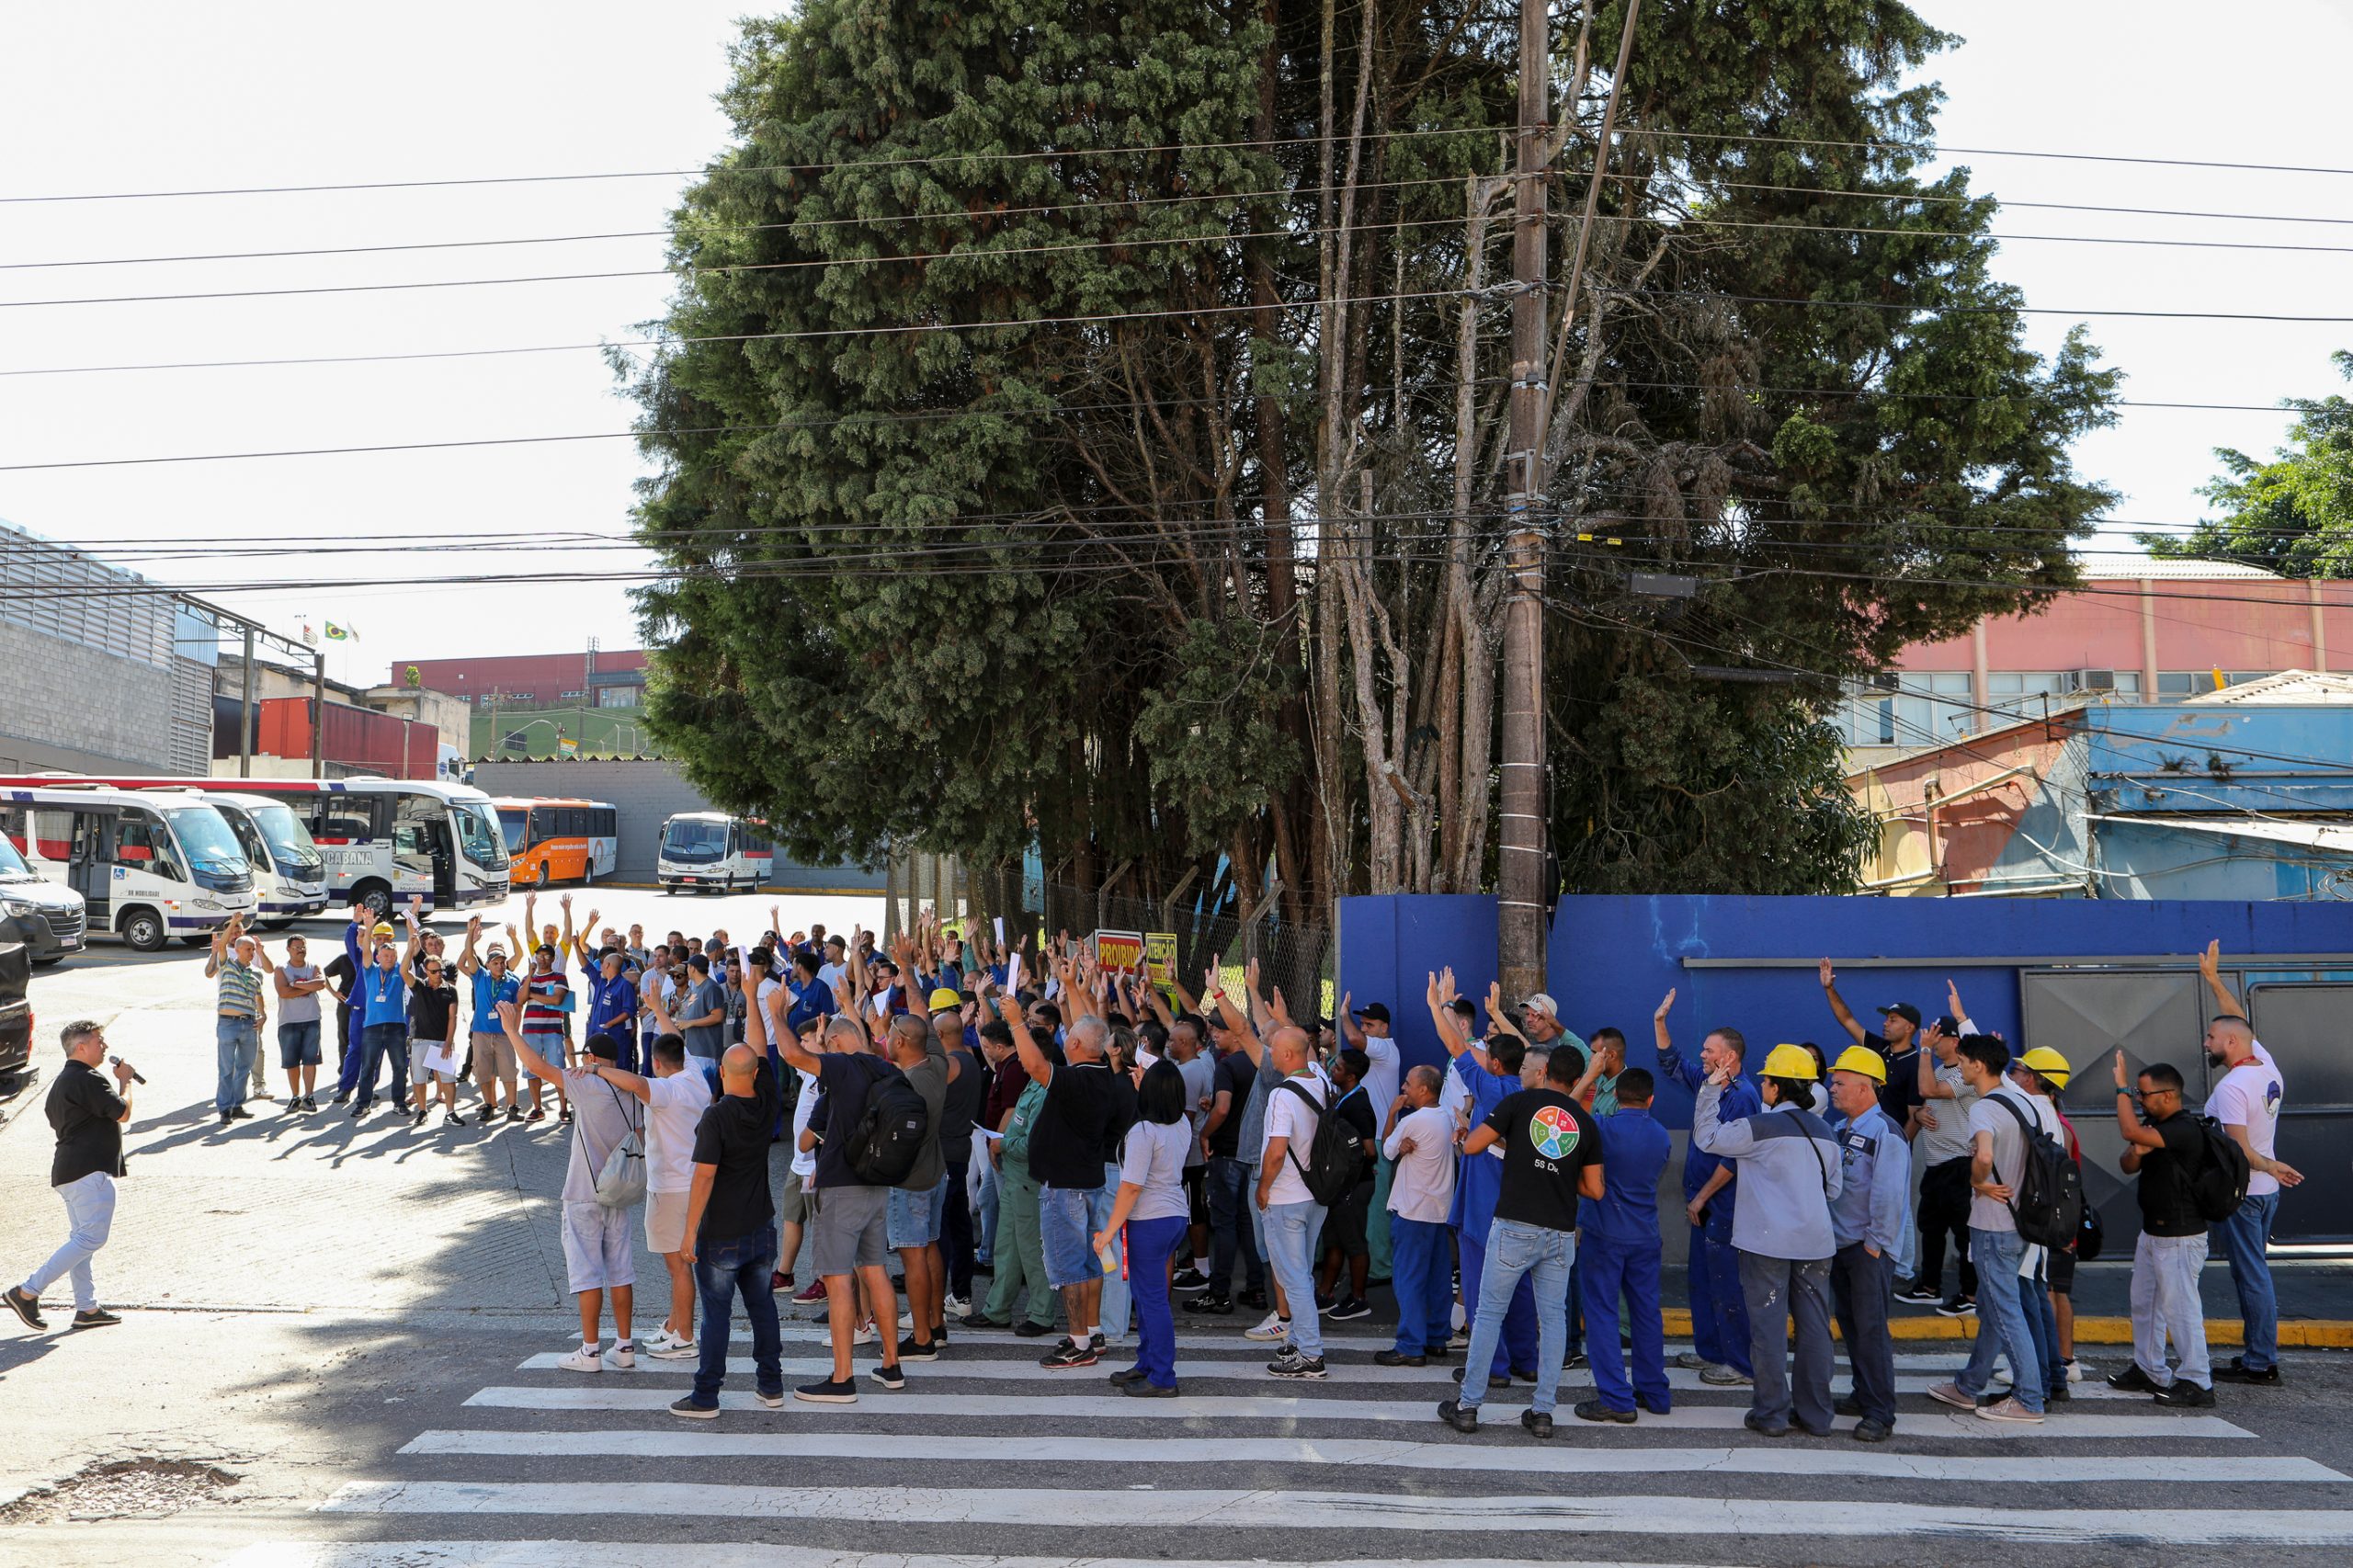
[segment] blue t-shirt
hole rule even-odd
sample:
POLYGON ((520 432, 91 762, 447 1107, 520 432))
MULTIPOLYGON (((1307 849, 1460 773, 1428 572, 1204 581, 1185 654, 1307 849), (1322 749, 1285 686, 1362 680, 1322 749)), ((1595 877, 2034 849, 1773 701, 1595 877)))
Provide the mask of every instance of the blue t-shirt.
MULTIPOLYGON (((1483 1244, 1492 1225, 1502 1183, 1504 1162, 1484 1152, 1477 1155, 1462 1155, 1458 1160, 1458 1176, 1449 1222, 1458 1232, 1466 1233, 1483 1244)), ((1497 1074, 1477 1064, 1469 1050, 1453 1058, 1453 1069, 1469 1092, 1471 1126, 1481 1126, 1505 1098, 1521 1089, 1518 1074, 1497 1074)))
POLYGON ((387 968, 371 965, 363 971, 358 989, 363 1010, 363 1028, 373 1028, 381 1025, 398 1024, 406 1029, 409 992, 407 978, 399 967, 387 968))
POLYGON ((1644 1108, 1624 1108, 1598 1119, 1603 1153, 1604 1197, 1580 1199, 1579 1224, 1588 1235, 1615 1242, 1656 1245, 1660 1243, 1657 1187, 1672 1145, 1669 1134, 1644 1108))
POLYGON ((472 975, 472 1015, 470 1029, 474 1033, 503 1034, 504 1026, 494 1011, 496 1004, 517 1002, 520 996, 519 978, 511 971, 494 981, 486 968, 481 968, 472 975))
POLYGON ((833 990, 821 981, 812 980, 793 993, 793 1001, 785 1017, 785 1027, 796 1034, 814 1019, 831 1016, 839 1010, 833 990))

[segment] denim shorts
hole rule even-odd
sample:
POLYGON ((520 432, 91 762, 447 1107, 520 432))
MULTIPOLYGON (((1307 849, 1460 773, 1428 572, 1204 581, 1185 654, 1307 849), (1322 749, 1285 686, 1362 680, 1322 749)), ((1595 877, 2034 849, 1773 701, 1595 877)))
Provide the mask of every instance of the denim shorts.
POLYGON ((314 1019, 306 1021, 282 1022, 278 1025, 278 1037, 282 1068, 289 1070, 302 1066, 318 1066, 322 1062, 320 1020, 314 1019))
POLYGON ((634 1248, 630 1209, 609 1208, 598 1202, 566 1201, 563 1206, 563 1244, 570 1290, 574 1292, 634 1286, 634 1248))
POLYGON ((892 1250, 919 1248, 932 1244, 940 1238, 949 1178, 944 1174, 927 1192, 893 1188, 889 1193, 887 1228, 889 1247, 892 1250))
POLYGON ((1056 1290, 1102 1278, 1102 1268, 1092 1248, 1091 1204, 1098 1196, 1097 1190, 1045 1187, 1039 1191, 1040 1225, 1048 1284, 1056 1290))

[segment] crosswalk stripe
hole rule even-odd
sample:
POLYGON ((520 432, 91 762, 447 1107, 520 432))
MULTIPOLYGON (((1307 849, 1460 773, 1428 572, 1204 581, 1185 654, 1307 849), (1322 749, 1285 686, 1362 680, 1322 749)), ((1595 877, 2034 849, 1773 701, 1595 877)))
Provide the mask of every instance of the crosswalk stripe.
MULTIPOLYGON (((1045 1463, 1140 1463, 1181 1475, 1193 1464, 1215 1462, 1373 1467, 1449 1472, 1562 1473, 1563 1460, 1557 1451, 1537 1447, 1340 1438, 1029 1437, 700 1431, 697 1430, 500 1431, 428 1430, 401 1448, 401 1454, 707 1460, 739 1458, 1045 1463)), ((1578 1448, 1573 1465, 1577 1473, 1677 1474, 1705 1470, 1719 1473, 1834 1476, 1958 1483, 2050 1484, 2137 1481, 2177 1483, 2353 1483, 2353 1478, 2302 1457, 2157 1456, 2145 1454, 1962 1457, 1870 1450, 1760 1446, 1746 1448, 1578 1448)))
MULTIPOLYGON (((1005 1417, 1282 1419, 1307 1421, 1435 1422, 1435 1400, 1383 1401, 1279 1396, 1200 1396, 1144 1400, 1121 1395, 939 1394, 886 1391, 862 1378, 859 1403, 847 1406, 790 1403, 796 1414, 881 1414, 998 1419, 1005 1417)), ((2251 1438, 2253 1434, 2220 1417, 2151 1414, 2054 1414, 2040 1425, 1988 1422, 1961 1413, 1905 1413, 1901 1419, 1907 1433, 1994 1440, 2011 1437, 2251 1438)), ((683 1391, 603 1384, 596 1386, 514 1386, 484 1388, 464 1402, 469 1407, 563 1411, 662 1411, 683 1391)), ((1683 1406, 1664 1416, 1644 1414, 1639 1426, 1597 1426, 1596 1432, 1649 1429, 1738 1429, 1746 1412, 1733 1405, 1683 1406)), ((1481 1408, 1490 1425, 1517 1420, 1520 1406, 1488 1401, 1481 1408)), ((722 1391, 722 1409, 760 1409, 751 1392, 722 1391)), ((1841 1417, 1836 1425, 1851 1428, 1853 1419, 1841 1417)))
MULTIPOLYGON (((978 1358, 953 1355, 942 1361, 908 1364, 908 1376, 927 1381, 947 1379, 1037 1382, 1085 1388, 1098 1386, 1108 1369, 1129 1364, 1130 1357, 1108 1353, 1097 1368, 1050 1371, 1029 1358, 978 1358)), ((1344 1385, 1399 1385, 1423 1387, 1440 1394, 1452 1383, 1445 1371, 1435 1369, 1349 1364, 1336 1368, 1332 1381, 1344 1385)), ((1256 1359, 1183 1361, 1176 1366, 1178 1379, 1264 1378, 1265 1351, 1256 1359)), ((641 1358, 633 1369, 607 1368, 610 1373, 691 1376, 694 1362, 641 1358)), ((788 1358, 780 1362, 785 1378, 830 1376, 830 1359, 788 1358)), ((2146 1403, 2146 1394, 2130 1394, 2102 1386, 2077 1389, 2075 1399, 2146 1403)), ((1711 1390, 1694 1370, 1669 1369, 1669 1388, 1689 1392, 1734 1392, 1730 1389, 1711 1390)), ((1896 1392, 1918 1395, 1950 1378, 1929 1375, 1905 1375, 1896 1378, 1896 1392)), ((517 1369, 525 1372, 558 1371, 563 1356, 550 1351, 527 1358, 517 1369)), ((1563 1373, 1561 1387, 1591 1388, 1591 1371, 1574 1368, 1563 1373)), ((756 1372, 756 1361, 748 1357, 730 1357, 725 1367, 729 1374, 749 1376, 756 1372)), ((859 1370, 877 1363, 861 1357, 859 1370)))
POLYGON ((1021 1490, 1009 1488, 776 1487, 687 1483, 349 1483, 319 1506, 333 1513, 853 1521, 869 1527, 917 1523, 1104 1528, 1427 1530, 1670 1535, 1870 1536, 1925 1535, 2077 1544, 2353 1546, 2353 1510, 2041 1510, 1880 1502, 1849 1509, 1827 1508, 1813 1499, 1687 1498, 1669 1508, 1649 1494, 1440 1496, 1254 1489, 1021 1490))
MULTIPOLYGON (((468 1541, 280 1542, 255 1545, 229 1559, 222 1568, 583 1568, 606 1562, 617 1568, 1232 1568, 1226 1560, 1119 1559, 1092 1554, 1077 1557, 902 1554, 764 1543, 630 1542, 578 1540, 468 1541)), ((1453 1558, 1432 1560, 1392 1560, 1392 1568, 1628 1568, 1623 1562, 1565 1562, 1551 1558, 1513 1560, 1453 1558)), ((1285 1568, 1366 1568, 1361 1559, 1299 1561, 1285 1568)), ((1691 1564, 1644 1562, 1640 1568, 1696 1568, 1691 1564)))

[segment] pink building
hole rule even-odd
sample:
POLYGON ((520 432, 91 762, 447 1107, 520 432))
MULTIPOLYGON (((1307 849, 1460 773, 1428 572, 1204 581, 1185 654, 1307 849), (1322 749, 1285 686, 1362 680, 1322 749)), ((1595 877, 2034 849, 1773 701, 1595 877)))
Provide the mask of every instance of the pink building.
POLYGON ((2049 698, 2092 693, 2120 702, 2177 699, 2214 688, 2216 671, 2228 685, 2294 668, 2325 673, 2339 663, 2353 670, 2353 584, 2281 578, 2257 568, 2204 562, 2108 560, 2085 565, 2086 588, 2056 598, 2039 613, 1989 618, 1964 637, 1906 648, 1895 672, 1851 696, 1839 717, 1849 745, 1864 762, 1997 726, 2005 717, 1987 709, 2036 716, 2049 698))

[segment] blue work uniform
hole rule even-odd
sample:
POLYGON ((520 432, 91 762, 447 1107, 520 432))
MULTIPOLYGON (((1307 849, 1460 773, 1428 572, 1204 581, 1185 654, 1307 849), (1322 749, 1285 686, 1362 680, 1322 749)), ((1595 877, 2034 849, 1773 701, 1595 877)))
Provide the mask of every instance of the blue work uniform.
MULTIPOLYGON (((1503 1162, 1484 1153, 1458 1158, 1458 1180, 1448 1222, 1456 1230, 1462 1301, 1472 1310, 1479 1301, 1488 1239, 1500 1191, 1503 1162)), ((1495 1357, 1493 1374, 1529 1373, 1537 1369, 1539 1335, 1531 1276, 1523 1274, 1509 1301, 1495 1357)), ((1452 1069, 1470 1093, 1469 1110, 1472 1127, 1480 1127, 1506 1096, 1520 1090, 1518 1074, 1498 1074, 1479 1064, 1469 1050, 1453 1059, 1452 1069)), ((1479 1369, 1466 1369, 1466 1378, 1479 1369)))
POLYGON ((347 922, 342 943, 353 974, 347 1006, 349 1014, 347 1030, 335 1094, 338 1104, 354 1093, 365 1058, 364 1046, 365 1010, 359 991, 369 967, 363 952, 359 922, 347 922))
POLYGON ((1631 1412, 1638 1400, 1651 1412, 1664 1415, 1672 1407, 1665 1361, 1660 1305, 1661 1238, 1658 1226, 1658 1182, 1671 1150, 1671 1137, 1645 1108, 1624 1108, 1598 1119, 1603 1138, 1604 1195, 1580 1201, 1579 1281, 1584 1311, 1590 1328, 1590 1361, 1600 1403, 1613 1409, 1631 1412), (1620 1356, 1618 1309, 1621 1290, 1629 1306, 1633 1372, 1630 1384, 1620 1356))
POLYGON ((638 1072, 637 1056, 639 997, 636 985, 623 973, 608 980, 602 973, 600 955, 595 962, 582 964, 587 994, 587 1007, 583 1040, 597 1033, 606 1033, 615 1040, 620 1071, 638 1072))
MULTIPOLYGON (((1736 1178, 1711 1199, 1700 1224, 1691 1227, 1687 1278, 1695 1352, 1706 1363, 1727 1366, 1745 1376, 1752 1375, 1749 1322, 1739 1281, 1738 1260, 1732 1238, 1739 1195, 1736 1178)), ((1761 1093, 1751 1080, 1741 1076, 1726 1088, 1717 1105, 1720 1119, 1736 1120, 1762 1110, 1761 1093)), ((1695 1140, 1688 1150, 1683 1170, 1683 1190, 1686 1207, 1725 1161, 1700 1149, 1695 1140)), ((1671 1048, 1660 1053, 1660 1070, 1696 1096, 1708 1076, 1698 1062, 1687 1062, 1671 1048)))
POLYGON ((1830 1208, 1836 1250, 1832 1260, 1831 1285, 1835 1320, 1847 1347, 1854 1397, 1866 1416, 1891 1427, 1895 1424, 1893 1350, 1889 1323, 1895 1266, 1908 1205, 1911 1151, 1896 1123, 1876 1104, 1857 1117, 1833 1123, 1831 1131, 1839 1152, 1842 1185, 1830 1208))

